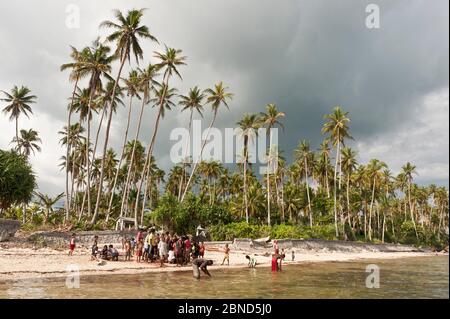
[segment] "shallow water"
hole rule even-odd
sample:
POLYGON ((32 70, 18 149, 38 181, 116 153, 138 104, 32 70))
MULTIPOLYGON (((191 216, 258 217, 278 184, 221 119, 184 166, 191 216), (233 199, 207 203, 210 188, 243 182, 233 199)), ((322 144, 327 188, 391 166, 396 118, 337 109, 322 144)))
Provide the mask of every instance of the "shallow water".
POLYGON ((449 298, 449 256, 438 257, 419 257, 383 260, 370 260, 347 262, 309 263, 285 266, 283 272, 271 273, 270 268, 244 269, 215 269, 211 267, 212 278, 203 277, 199 280, 192 278, 192 272, 150 273, 134 275, 83 276, 80 279, 80 289, 67 289, 65 278, 23 280, 0 282, 0 298, 449 298), (371 264, 376 264, 380 271, 380 288, 366 289, 366 267, 371 264))

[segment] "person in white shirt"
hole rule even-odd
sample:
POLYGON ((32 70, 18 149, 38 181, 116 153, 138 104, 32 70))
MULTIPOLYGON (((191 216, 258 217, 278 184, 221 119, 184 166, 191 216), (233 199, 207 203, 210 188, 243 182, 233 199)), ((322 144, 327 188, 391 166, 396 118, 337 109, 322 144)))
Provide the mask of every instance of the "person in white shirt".
POLYGON ((160 260, 160 267, 162 267, 166 258, 168 254, 168 246, 164 235, 162 235, 158 244, 158 248, 160 260))

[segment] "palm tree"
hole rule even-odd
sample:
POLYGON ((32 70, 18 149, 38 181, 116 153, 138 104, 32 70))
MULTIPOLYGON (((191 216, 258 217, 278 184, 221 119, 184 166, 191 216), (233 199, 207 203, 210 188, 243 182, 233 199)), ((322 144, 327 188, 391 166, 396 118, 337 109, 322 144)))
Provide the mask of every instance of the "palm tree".
MULTIPOLYGON (((119 70, 115 81, 115 85, 112 92, 112 96, 115 96, 115 92, 126 60, 130 61, 131 57, 131 54, 133 54, 137 62, 143 58, 143 51, 139 43, 139 38, 145 38, 157 42, 157 39, 152 35, 151 35, 147 26, 141 24, 141 20, 145 9, 133 10, 128 11, 126 18, 119 10, 115 10, 115 16, 118 21, 117 23, 108 20, 101 23, 100 27, 110 28, 114 30, 107 38, 107 41, 112 42, 116 42, 116 47, 115 56, 119 58, 120 62, 119 70)), ((110 130, 112 118, 112 107, 111 105, 106 129, 100 173, 100 180, 94 213, 91 222, 92 226, 97 220, 101 194, 102 194, 102 190, 104 170, 106 154, 108 146, 110 130)))
MULTIPOLYGON (((336 158, 334 174, 334 212, 335 226, 336 236, 339 236, 337 221, 337 187, 336 183, 337 179, 338 163, 340 166, 340 147, 344 142, 344 138, 352 138, 348 132, 348 123, 351 121, 348 117, 348 112, 343 112, 341 108, 336 106, 331 114, 324 116, 327 121, 324 125, 322 129, 322 134, 329 134, 334 147, 336 148, 336 158)), ((340 175, 341 177, 341 171, 339 168, 339 187, 341 183, 340 175)))
POLYGON ((17 151, 24 155, 28 157, 29 156, 32 151, 34 156, 35 150, 39 152, 41 151, 41 147, 37 144, 42 142, 38 135, 38 132, 32 129, 26 130, 23 129, 19 131, 21 136, 18 139, 14 138, 13 142, 17 144, 16 147, 17 151))
POLYGON ((249 158, 248 146, 257 135, 257 131, 261 125, 261 121, 257 114, 245 114, 242 120, 237 123, 242 131, 243 145, 243 164, 244 186, 244 199, 246 220, 247 224, 249 221, 249 208, 248 204, 247 169, 249 158))
MULTIPOLYGON (((71 118, 73 111, 73 105, 76 91, 78 87, 78 83, 81 78, 88 74, 82 70, 81 66, 83 55, 75 47, 71 46, 71 57, 73 62, 68 63, 61 65, 60 70, 63 71, 68 69, 72 70, 69 76, 70 81, 74 82, 74 85, 71 98, 71 101, 68 108, 69 109, 67 123, 67 128, 71 128, 71 118)), ((69 195, 69 167, 70 166, 66 165, 65 176, 65 182, 66 194, 65 207, 66 213, 65 218, 66 222, 69 218, 71 203, 71 198, 69 195)), ((71 150, 72 144, 68 143, 66 146, 66 157, 68 160, 71 150)))
POLYGON ((0 91, 5 95, 5 98, 0 99, 2 101, 9 103, 3 110, 4 113, 10 113, 10 121, 15 120, 16 134, 16 139, 19 140, 19 134, 18 121, 19 117, 22 113, 28 117, 29 117, 28 113, 34 114, 33 113, 31 108, 31 104, 36 103, 37 96, 31 94, 31 90, 25 86, 21 86, 21 88, 14 86, 10 93, 4 91, 0 91))
MULTIPOLYGON (((357 165, 356 157, 357 153, 350 148, 348 147, 344 147, 341 152, 342 158, 342 167, 344 172, 346 176, 346 187, 347 209, 347 216, 349 223, 350 226, 352 226, 351 221, 351 217, 350 194, 350 184, 351 176, 357 165)), ((344 234, 345 236, 345 231, 344 234)))
MULTIPOLYGON (((160 60, 158 66, 160 70, 164 69, 162 85, 157 95, 159 98, 159 104, 152 136, 150 141, 147 155, 138 188, 138 194, 135 209, 135 223, 137 227, 137 213, 139 202, 139 197, 144 181, 148 179, 146 174, 148 170, 148 163, 153 154, 153 150, 159 126, 160 119, 164 114, 164 110, 167 106, 167 100, 166 98, 168 93, 174 93, 169 91, 169 81, 172 75, 176 74, 181 80, 182 78, 178 70, 179 66, 185 65, 186 57, 181 55, 183 51, 177 49, 165 47, 165 52, 163 53, 155 52, 155 57, 160 60)), ((144 193, 144 200, 146 197, 147 192, 150 185, 146 185, 144 193)), ((146 208, 142 205, 142 211, 146 208)))
POLYGON ((295 151, 296 158, 301 162, 303 162, 305 173, 306 190, 308 202, 309 217, 310 223, 310 227, 314 226, 313 225, 311 202, 309 190, 309 184, 308 180, 309 176, 308 165, 308 160, 311 154, 309 142, 305 141, 307 140, 302 140, 295 151))
POLYGON ((328 139, 324 139, 322 143, 320 145, 319 152, 320 150, 321 161, 322 161, 325 174, 325 186, 327 193, 327 197, 329 198, 330 197, 329 182, 328 173, 329 155, 330 154, 329 141, 328 139))
POLYGON ((108 222, 111 211, 114 195, 115 190, 121 167, 124 156, 125 147, 128 139, 128 133, 130 124, 133 98, 135 97, 141 99, 139 94, 141 82, 141 79, 137 70, 132 70, 129 74, 128 78, 122 80, 125 84, 125 89, 127 92, 127 96, 129 96, 129 101, 127 121, 125 134, 124 135, 124 139, 122 144, 121 153, 114 177, 114 180, 112 186, 111 191, 106 217, 106 222, 108 222))
MULTIPOLYGON (((155 98, 151 99, 150 102, 153 103, 153 107, 157 107, 159 102, 159 106, 157 120, 157 125, 155 128, 154 133, 152 137, 152 141, 150 146, 152 154, 156 140, 156 134, 159 127, 159 120, 164 118, 166 110, 170 110, 176 105, 172 100, 176 95, 177 90, 174 88, 168 88, 163 84, 160 88, 155 91, 155 98)), ((138 190, 138 196, 145 181, 148 181, 150 177, 149 161, 147 161, 150 150, 147 154, 146 161, 147 165, 144 165, 144 169, 142 171, 141 179, 138 190)), ((146 200, 149 191, 151 195, 151 184, 146 183, 145 185, 143 201, 141 212, 141 215, 144 214, 146 200)), ((139 201, 140 195, 136 201, 135 211, 136 221, 137 219, 139 201)))
MULTIPOLYGON (((89 96, 87 104, 88 113, 90 113, 95 96, 102 91, 102 77, 110 78, 109 73, 111 70, 111 62, 113 61, 113 57, 109 56, 110 48, 100 43, 98 39, 93 42, 91 47, 84 48, 81 53, 82 57, 79 66, 80 71, 89 75, 89 96)), ((89 150, 86 151, 87 179, 87 187, 86 189, 88 206, 88 216, 91 212, 90 187, 90 182, 91 176, 90 169, 89 150)), ((90 122, 91 118, 89 115, 87 122, 87 140, 86 147, 90 147, 90 122)))
POLYGON ((372 240, 372 223, 373 207, 375 199, 375 192, 377 185, 377 181, 381 180, 382 176, 382 172, 380 171, 384 168, 387 168, 387 165, 383 162, 380 161, 376 159, 372 159, 368 165, 367 168, 368 174, 370 178, 372 181, 372 197, 369 212, 369 219, 368 230, 369 240, 372 240))
POLYGON ((213 112, 213 117, 208 129, 205 139, 202 144, 199 157, 195 162, 183 194, 180 202, 184 202, 183 201, 189 188, 189 186, 196 171, 198 164, 202 157, 203 151, 209 136, 210 131, 215 122, 217 115, 219 107, 223 105, 229 109, 228 101, 232 99, 233 94, 227 91, 229 87, 224 87, 222 82, 217 83, 214 89, 206 89, 205 92, 207 96, 207 103, 211 104, 213 112))
POLYGON ((197 85, 196 87, 190 89, 188 95, 179 95, 180 99, 179 104, 183 107, 181 111, 189 110, 190 112, 189 123, 188 127, 189 137, 188 141, 186 142, 184 158, 183 159, 183 173, 181 177, 178 198, 180 201, 181 197, 185 175, 187 156, 190 149, 190 145, 191 141, 190 140, 192 124, 193 115, 195 110, 203 118, 202 110, 203 112, 203 101, 205 97, 205 93, 201 92, 197 85))
POLYGON ((405 176, 407 180, 408 192, 408 207, 409 205, 411 219, 413 223, 415 231, 416 237, 418 239, 417 227, 416 226, 411 199, 411 187, 414 173, 415 174, 417 174, 416 170, 416 166, 412 165, 412 164, 408 162, 403 166, 402 167, 402 172, 405 176))
POLYGON ((278 119, 285 117, 285 113, 278 111, 275 104, 271 103, 266 106, 266 113, 260 113, 262 124, 268 129, 267 133, 269 140, 269 147, 267 169, 266 173, 267 191, 267 203, 268 221, 268 225, 271 226, 271 205, 270 182, 270 178, 272 159, 277 156, 277 149, 274 153, 272 142, 272 137, 273 135, 271 130, 276 126, 279 126, 284 129, 284 127, 278 119))
POLYGON ((38 197, 40 205, 42 205, 45 210, 44 220, 44 224, 46 224, 48 220, 50 214, 53 213, 53 205, 54 205, 64 196, 64 192, 60 194, 55 197, 51 197, 47 195, 43 194, 39 192, 35 192, 35 195, 38 197))

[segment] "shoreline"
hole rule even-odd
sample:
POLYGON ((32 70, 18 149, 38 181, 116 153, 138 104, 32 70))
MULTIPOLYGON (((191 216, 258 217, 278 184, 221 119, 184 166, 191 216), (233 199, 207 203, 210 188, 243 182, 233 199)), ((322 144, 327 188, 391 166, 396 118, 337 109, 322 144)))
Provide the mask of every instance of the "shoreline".
MULTIPOLYGON (((116 262, 108 261, 103 265, 98 265, 96 261, 90 261, 90 250, 78 248, 73 256, 68 256, 67 251, 48 248, 19 248, 14 247, 5 249, 0 247, 0 281, 65 278, 69 274, 67 266, 78 267, 80 276, 136 275, 138 274, 182 272, 192 272, 192 266, 179 266, 166 264, 161 268, 158 263, 138 263, 133 259, 129 261, 120 260, 116 262)), ((361 252, 321 251, 295 251, 295 260, 291 261, 290 249, 286 254, 286 258, 283 262, 283 266, 309 264, 320 262, 343 262, 361 260, 390 259, 419 257, 448 256, 448 253, 419 252, 381 252, 365 251, 361 252)), ((259 251, 233 250, 230 254, 230 265, 220 266, 224 253, 212 246, 205 254, 205 258, 214 260, 214 264, 208 268, 212 271, 219 269, 240 269, 248 267, 245 255, 251 255, 258 261, 257 268, 270 268, 271 257, 267 255, 267 251, 259 251)))

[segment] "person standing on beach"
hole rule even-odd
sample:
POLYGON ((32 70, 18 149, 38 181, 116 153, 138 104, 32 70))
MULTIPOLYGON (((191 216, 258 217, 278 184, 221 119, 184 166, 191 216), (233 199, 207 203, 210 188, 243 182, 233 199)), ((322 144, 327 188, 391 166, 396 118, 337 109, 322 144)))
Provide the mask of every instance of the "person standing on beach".
POLYGON ((293 249, 292 252, 292 263, 295 259, 295 254, 293 249))
POLYGON ((142 252, 144 244, 143 243, 143 239, 141 238, 137 244, 136 260, 137 262, 141 262, 142 252))
POLYGON ((131 252, 132 248, 131 247, 131 243, 129 239, 126 239, 124 247, 125 247, 125 261, 130 261, 131 259, 131 252))
POLYGON ((168 246, 164 235, 162 235, 161 239, 158 244, 158 248, 160 260, 160 267, 163 267, 163 265, 167 257, 168 253, 168 246))
POLYGON ((69 256, 72 256, 75 248, 75 233, 73 233, 70 239, 69 250, 69 256))
POLYGON ((229 259, 230 249, 228 244, 225 245, 224 254, 225 252, 223 260, 221 265, 224 265, 225 261, 227 261, 227 265, 229 266, 229 259))

